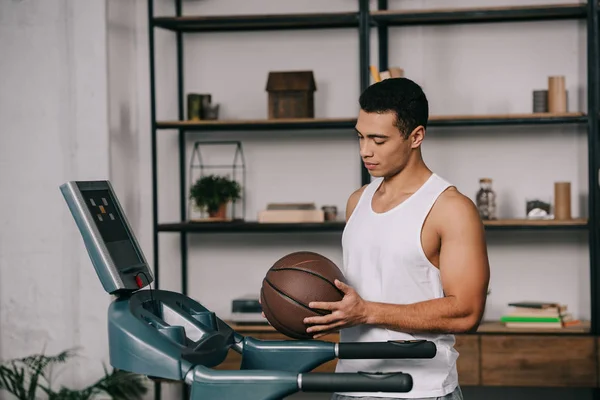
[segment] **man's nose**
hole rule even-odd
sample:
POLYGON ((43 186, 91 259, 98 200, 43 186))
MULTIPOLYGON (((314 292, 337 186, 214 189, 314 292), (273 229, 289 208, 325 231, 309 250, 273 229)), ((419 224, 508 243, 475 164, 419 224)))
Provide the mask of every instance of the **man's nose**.
POLYGON ((370 145, 369 147, 368 141, 364 140, 360 142, 360 156, 363 158, 371 157, 373 155, 373 151, 372 150, 370 145))

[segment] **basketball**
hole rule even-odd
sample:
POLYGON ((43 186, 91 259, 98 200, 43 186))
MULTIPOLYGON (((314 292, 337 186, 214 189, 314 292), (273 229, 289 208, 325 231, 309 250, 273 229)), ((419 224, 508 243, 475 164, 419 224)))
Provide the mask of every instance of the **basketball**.
POLYGON ((306 332, 307 325, 303 323, 304 318, 328 314, 330 311, 312 309, 308 306, 311 301, 318 301, 331 302, 340 301, 345 294, 335 286, 335 278, 345 283, 345 279, 340 269, 329 259, 317 253, 304 251, 289 254, 277 260, 267 273, 263 280, 260 294, 262 310, 269 323, 279 332, 291 338, 298 339, 309 339, 313 337, 306 332))

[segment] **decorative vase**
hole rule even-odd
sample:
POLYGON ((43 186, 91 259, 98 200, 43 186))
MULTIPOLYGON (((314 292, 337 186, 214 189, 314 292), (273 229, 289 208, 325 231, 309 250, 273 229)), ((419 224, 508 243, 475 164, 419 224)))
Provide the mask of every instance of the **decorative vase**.
POLYGON ((209 216, 210 218, 221 219, 226 219, 227 207, 227 203, 222 203, 216 211, 209 211, 209 216))

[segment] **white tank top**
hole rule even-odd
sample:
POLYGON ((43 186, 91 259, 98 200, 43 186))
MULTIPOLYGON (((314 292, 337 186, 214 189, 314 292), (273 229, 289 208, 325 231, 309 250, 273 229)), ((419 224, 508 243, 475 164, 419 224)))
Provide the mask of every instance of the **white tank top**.
MULTIPOLYGON (((439 271, 425 256, 421 243, 421 229, 426 218, 439 195, 451 185, 434 173, 430 178, 413 194, 399 205, 384 213, 376 213, 372 208, 372 198, 384 178, 376 178, 365 188, 344 230, 342 238, 343 252, 343 272, 348 282, 367 301, 406 304, 444 297, 439 271)), ((399 340, 417 340, 422 339, 433 341, 438 348, 434 359, 407 359, 385 360, 374 359, 358 360, 338 360, 336 372, 384 372, 399 371, 410 374, 413 380, 413 390, 407 393, 343 393, 350 396, 370 396, 404 398, 438 397, 452 392, 458 385, 456 362, 459 353, 454 349, 455 337, 449 334, 409 334, 367 325, 363 325, 340 330, 340 342, 361 342, 399 340)))

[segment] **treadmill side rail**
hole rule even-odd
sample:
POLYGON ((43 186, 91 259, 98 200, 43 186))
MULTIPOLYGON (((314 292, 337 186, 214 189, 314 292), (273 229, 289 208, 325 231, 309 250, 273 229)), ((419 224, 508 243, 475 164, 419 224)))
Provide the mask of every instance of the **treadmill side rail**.
POLYGON ((240 369, 244 370, 257 369, 266 369, 279 371, 298 372, 307 372, 336 357, 335 343, 323 341, 309 340, 261 340, 245 336, 240 369))

